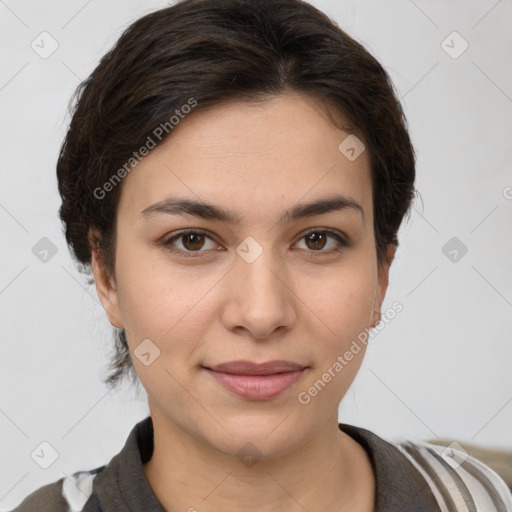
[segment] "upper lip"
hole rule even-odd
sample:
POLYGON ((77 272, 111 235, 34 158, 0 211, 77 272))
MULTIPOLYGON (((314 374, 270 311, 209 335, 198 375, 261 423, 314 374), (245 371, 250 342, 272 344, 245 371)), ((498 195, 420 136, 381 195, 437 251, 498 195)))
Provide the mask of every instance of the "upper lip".
POLYGON ((307 367, 301 364, 282 360, 276 360, 258 364, 247 360, 240 360, 238 361, 227 362, 215 366, 205 367, 206 368, 218 372, 243 375, 269 375, 279 373, 297 371, 302 370, 307 367))

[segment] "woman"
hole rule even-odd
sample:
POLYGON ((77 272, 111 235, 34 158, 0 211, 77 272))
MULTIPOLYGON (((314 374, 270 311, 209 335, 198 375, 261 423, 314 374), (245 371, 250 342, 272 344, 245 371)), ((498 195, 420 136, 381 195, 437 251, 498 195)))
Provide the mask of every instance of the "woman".
POLYGON ((116 328, 118 353, 109 382, 113 386, 126 374, 139 379, 147 392, 150 416, 134 427, 123 449, 106 466, 77 473, 33 492, 16 510, 93 511, 382 511, 512 510, 512 501, 504 483, 494 472, 466 454, 423 443, 392 444, 364 429, 338 422, 338 405, 356 376, 365 352, 368 329, 378 324, 401 223, 414 198, 415 160, 403 113, 386 72, 369 53, 312 6, 297 0, 187 0, 139 19, 123 35, 81 87, 57 167, 67 241, 77 261, 92 270, 99 297, 111 324, 116 328))

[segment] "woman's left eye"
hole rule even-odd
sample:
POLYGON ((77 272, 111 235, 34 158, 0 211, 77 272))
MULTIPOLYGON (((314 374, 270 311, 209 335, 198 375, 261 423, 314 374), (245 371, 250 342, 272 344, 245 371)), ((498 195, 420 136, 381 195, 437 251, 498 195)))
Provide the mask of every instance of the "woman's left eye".
MULTIPOLYGON (((201 255, 199 253, 211 250, 219 247, 210 236, 201 230, 185 230, 174 235, 163 242, 163 245, 172 252, 181 254, 186 257, 196 257, 201 255), (211 246, 205 248, 205 239, 210 240, 211 246), (177 242, 181 247, 176 246, 177 242)), ((343 247, 347 247, 348 243, 342 235, 330 230, 313 229, 301 237, 299 241, 303 240, 306 246, 311 252, 328 253, 338 251, 343 247), (329 239, 336 241, 329 248, 329 239)))
POLYGON ((326 252, 339 251, 341 247, 346 247, 348 244, 344 238, 339 234, 330 230, 322 230, 314 229, 302 236, 300 240, 305 240, 306 248, 310 249, 314 252, 326 252), (328 244, 328 239, 334 239, 337 243, 330 247, 331 250, 323 250, 328 244))

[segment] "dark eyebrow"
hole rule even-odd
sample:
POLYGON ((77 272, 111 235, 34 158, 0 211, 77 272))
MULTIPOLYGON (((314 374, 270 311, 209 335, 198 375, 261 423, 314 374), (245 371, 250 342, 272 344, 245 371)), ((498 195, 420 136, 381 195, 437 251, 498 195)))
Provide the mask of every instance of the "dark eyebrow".
MULTIPOLYGON (((214 205, 202 202, 171 197, 145 208, 141 213, 144 216, 148 216, 154 213, 164 213, 174 215, 186 214, 196 216, 201 218, 220 221, 232 224, 239 224, 241 219, 236 212, 214 205)), ((364 211, 360 204, 351 198, 343 196, 335 196, 333 197, 324 199, 308 203, 299 204, 284 212, 278 222, 280 224, 288 223, 303 218, 327 213, 335 211, 345 210, 360 211, 364 224, 364 211)))

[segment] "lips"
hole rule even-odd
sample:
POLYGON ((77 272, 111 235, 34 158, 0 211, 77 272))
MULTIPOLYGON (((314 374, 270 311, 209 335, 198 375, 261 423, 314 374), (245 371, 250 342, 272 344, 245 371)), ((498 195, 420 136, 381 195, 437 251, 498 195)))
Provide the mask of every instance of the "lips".
POLYGON ((277 360, 259 364, 248 361, 235 361, 209 367, 203 367, 210 375, 226 389, 237 395, 250 400, 263 400, 276 397, 294 384, 301 376, 307 367, 301 364, 282 360, 277 360))
POLYGON ((254 363, 250 361, 242 360, 220 364, 215 366, 206 367, 214 371, 232 374, 245 375, 269 375, 286 372, 290 372, 303 370, 305 366, 300 364, 282 360, 276 360, 264 363, 254 363))

